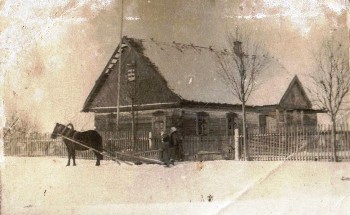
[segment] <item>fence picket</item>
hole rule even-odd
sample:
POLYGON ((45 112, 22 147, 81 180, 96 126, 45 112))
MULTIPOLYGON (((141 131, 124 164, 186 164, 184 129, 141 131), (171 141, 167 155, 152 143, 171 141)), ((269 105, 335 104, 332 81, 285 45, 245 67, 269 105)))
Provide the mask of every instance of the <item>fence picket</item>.
POLYGON ((302 127, 302 144, 303 154, 302 152, 303 156, 303 159, 304 161, 308 161, 307 154, 306 156, 307 150, 307 137, 305 133, 305 129, 306 128, 302 127))
POLYGON ((295 160, 299 161, 298 160, 298 153, 299 155, 298 151, 299 153, 298 148, 298 134, 296 129, 294 127, 294 144, 293 142, 295 149, 294 151, 295 155, 295 160))
POLYGON ((300 148, 300 139, 299 128, 297 128, 295 132, 296 132, 296 140, 295 145, 296 143, 296 148, 297 160, 300 161, 301 161, 300 148))
POLYGON ((320 153, 322 145, 322 138, 320 130, 321 132, 321 126, 319 126, 316 132, 319 138, 317 142, 316 149, 317 147, 317 160, 321 160, 320 153))
POLYGON ((345 124, 344 127, 345 132, 344 133, 344 159, 345 161, 349 161, 349 148, 348 143, 349 145, 348 140, 348 124, 345 124))
POLYGON ((266 159, 269 161, 270 161, 271 147, 268 137, 268 135, 264 134, 264 137, 266 141, 267 148, 266 153, 267 151, 266 155, 267 155, 266 159))
POLYGON ((315 135, 314 134, 314 130, 310 130, 312 131, 309 131, 309 142, 308 142, 310 145, 309 144, 311 152, 311 157, 312 155, 311 161, 315 161, 315 143, 314 139, 313 139, 315 135))
POLYGON ((293 145, 293 134, 292 130, 290 130, 288 136, 289 148, 290 152, 289 150, 289 155, 287 156, 291 156, 290 158, 292 161, 293 156, 292 156, 294 152, 293 145))
POLYGON ((338 137, 340 141, 337 145, 339 145, 339 158, 337 159, 343 160, 343 152, 344 148, 342 143, 344 134, 344 130, 342 125, 339 125, 340 131, 340 135, 339 133, 338 137))
POLYGON ((284 160, 285 151, 285 147, 283 142, 284 138, 283 134, 283 130, 279 129, 279 136, 280 134, 279 138, 280 144, 281 149, 280 160, 284 160))
POLYGON ((299 139, 300 139, 298 127, 295 132, 296 132, 296 138, 295 142, 296 148, 296 160, 298 161, 302 160, 300 158, 300 154, 299 147, 300 149, 299 145, 300 141, 299 139))
POLYGON ((310 142, 312 145, 312 161, 316 161, 316 134, 314 129, 310 131, 312 132, 311 133, 310 142))
POLYGON ((322 135, 324 135, 324 142, 325 140, 324 145, 325 149, 324 158, 327 162, 329 159, 329 148, 328 150, 329 140, 328 133, 324 131, 329 128, 327 127, 328 128, 324 128, 327 126, 323 126, 322 135))
MULTIPOLYGON (((257 156, 259 160, 262 160, 263 147, 263 143, 260 139, 262 138, 258 137, 257 136, 258 142, 257 140, 258 148, 258 155, 257 156)), ((258 135, 260 134, 255 134, 258 135)))
POLYGON ((284 160, 286 160, 286 159, 289 155, 289 138, 288 140, 289 136, 288 138, 287 128, 283 129, 284 138, 283 136, 283 138, 285 150, 284 160))

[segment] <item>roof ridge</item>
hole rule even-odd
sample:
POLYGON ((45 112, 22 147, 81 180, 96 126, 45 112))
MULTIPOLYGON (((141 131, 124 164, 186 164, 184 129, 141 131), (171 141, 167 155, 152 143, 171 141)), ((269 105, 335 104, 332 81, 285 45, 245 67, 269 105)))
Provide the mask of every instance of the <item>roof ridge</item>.
POLYGON ((198 45, 191 43, 190 44, 186 43, 176 42, 177 41, 168 42, 160 41, 153 38, 147 39, 142 39, 131 37, 126 37, 127 40, 138 40, 142 42, 146 42, 150 43, 153 42, 153 43, 167 46, 174 47, 174 45, 177 46, 185 46, 186 48, 190 47, 194 48, 205 49, 211 51, 215 51, 220 52, 224 50, 225 49, 220 50, 220 49, 210 45, 208 46, 204 46, 198 45))

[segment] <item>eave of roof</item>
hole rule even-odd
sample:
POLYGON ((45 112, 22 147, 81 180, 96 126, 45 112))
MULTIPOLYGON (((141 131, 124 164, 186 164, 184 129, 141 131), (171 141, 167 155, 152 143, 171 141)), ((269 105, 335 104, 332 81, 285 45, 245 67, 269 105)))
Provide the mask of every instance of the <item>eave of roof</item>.
POLYGON ((89 112, 89 107, 94 98, 101 88, 103 84, 104 84, 108 77, 109 73, 105 73, 108 69, 108 65, 114 60, 116 60, 118 64, 119 58, 118 60, 115 56, 119 53, 120 45, 121 44, 119 44, 113 53, 111 57, 106 65, 103 70, 99 77, 96 81, 95 84, 89 94, 84 103, 83 107, 82 112, 89 112))

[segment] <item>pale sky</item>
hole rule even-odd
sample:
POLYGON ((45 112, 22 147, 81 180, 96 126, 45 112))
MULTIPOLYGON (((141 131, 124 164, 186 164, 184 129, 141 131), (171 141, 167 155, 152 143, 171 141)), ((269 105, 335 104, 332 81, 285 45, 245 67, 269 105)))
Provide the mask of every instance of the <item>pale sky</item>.
MULTIPOLYGON (((83 103, 119 41, 120 27, 120 0, 41 0, 6 0, 0 2, 0 27, 1 73, 0 82, 5 90, 1 93, 6 107, 0 106, 0 113, 4 112, 8 115, 15 111, 20 114, 27 113, 38 123, 43 130, 50 131, 56 122, 66 123, 73 122, 79 130, 93 127, 93 115, 80 113, 83 103)), ((249 0, 245 1, 229 0, 125 0, 123 34, 138 38, 154 38, 160 41, 190 43, 206 46, 224 47, 227 33, 239 26, 254 32, 258 39, 265 43, 270 53, 279 60, 289 72, 298 74, 303 83, 307 81, 307 77, 314 69, 311 52, 316 49, 321 40, 332 35, 348 45, 346 0, 303 1, 297 0, 265 0, 259 1, 249 0)))

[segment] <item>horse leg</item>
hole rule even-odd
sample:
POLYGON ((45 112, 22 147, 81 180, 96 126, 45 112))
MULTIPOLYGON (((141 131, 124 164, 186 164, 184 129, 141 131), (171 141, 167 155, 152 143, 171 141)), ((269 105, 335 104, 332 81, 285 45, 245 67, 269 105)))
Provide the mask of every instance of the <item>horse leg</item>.
POLYGON ((96 156, 97 157, 96 166, 100 166, 100 154, 97 153, 96 156))
POLYGON ((76 156, 76 152, 74 148, 72 151, 73 167, 74 166, 76 166, 75 158, 76 156))
POLYGON ((102 155, 96 152, 94 152, 95 155, 97 159, 96 164, 96 166, 100 166, 100 162, 102 155))
POLYGON ((71 152, 72 151, 68 148, 67 147, 68 157, 68 162, 66 166, 70 166, 71 152))

